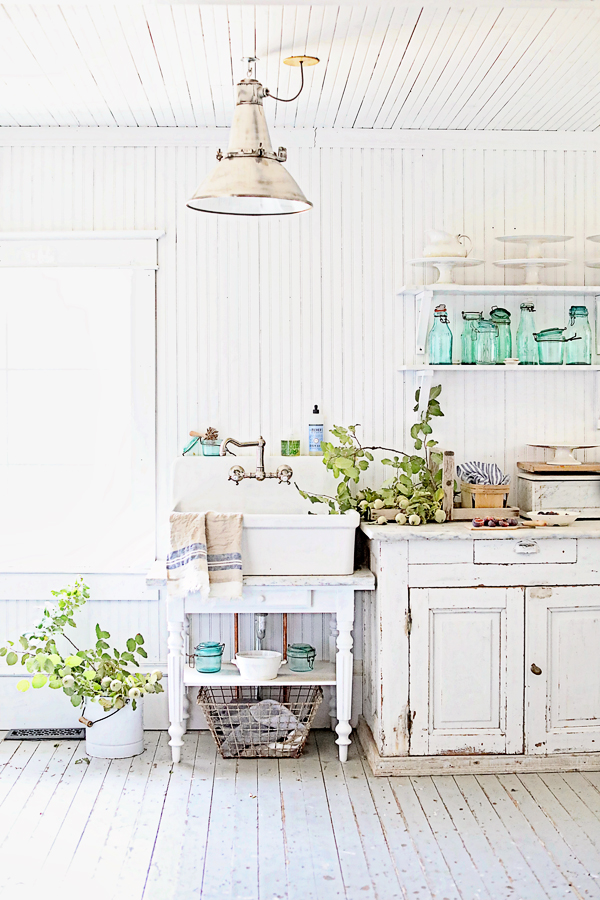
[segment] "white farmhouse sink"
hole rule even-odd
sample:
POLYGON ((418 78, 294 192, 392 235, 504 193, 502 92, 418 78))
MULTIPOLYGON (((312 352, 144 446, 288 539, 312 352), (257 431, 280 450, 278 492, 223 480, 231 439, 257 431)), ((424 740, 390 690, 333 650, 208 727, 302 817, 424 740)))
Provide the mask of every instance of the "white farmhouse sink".
MULTIPOLYGON (((353 511, 341 516, 328 516, 326 506, 314 505, 302 498, 294 485, 280 484, 276 478, 258 482, 254 479, 246 479, 238 485, 228 479, 229 470, 234 463, 240 463, 248 473, 255 471, 255 455, 235 457, 178 457, 173 464, 173 510, 181 512, 241 512, 244 516, 242 547, 243 570, 245 575, 334 575, 351 574, 354 567, 355 532, 360 520, 358 513, 353 511), (318 515, 308 515, 309 510, 318 515)), ((303 457, 265 457, 265 472, 275 472, 279 465, 289 464, 295 472, 291 482, 296 481, 304 490, 332 495, 335 491, 336 483, 319 458, 303 457)))

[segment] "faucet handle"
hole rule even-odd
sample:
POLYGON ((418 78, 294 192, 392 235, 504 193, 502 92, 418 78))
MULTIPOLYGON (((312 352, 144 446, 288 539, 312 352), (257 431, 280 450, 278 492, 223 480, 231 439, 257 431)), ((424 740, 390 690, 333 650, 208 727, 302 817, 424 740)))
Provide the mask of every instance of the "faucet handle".
POLYGON ((245 477, 245 471, 243 467, 239 465, 235 465, 230 468, 229 472, 229 476, 228 480, 233 481, 237 486, 245 477))
POLYGON ((293 471, 289 465, 285 464, 277 468, 276 474, 278 478, 280 483, 290 484, 291 480, 293 476, 293 471))

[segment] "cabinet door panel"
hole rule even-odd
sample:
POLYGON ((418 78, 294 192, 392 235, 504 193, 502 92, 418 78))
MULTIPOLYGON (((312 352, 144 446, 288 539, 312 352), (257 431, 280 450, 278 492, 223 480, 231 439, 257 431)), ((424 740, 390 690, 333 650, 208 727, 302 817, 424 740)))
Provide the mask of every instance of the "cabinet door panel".
POLYGON ((579 586, 575 587, 531 588, 526 591, 526 752, 543 754, 555 751, 576 752, 600 750, 600 586, 579 586))
POLYGON ((435 589, 410 589, 412 625, 410 640, 410 708, 412 719, 410 753, 418 755, 430 755, 440 753, 520 753, 523 749, 523 703, 522 680, 523 648, 523 590, 518 588, 439 588, 435 589))

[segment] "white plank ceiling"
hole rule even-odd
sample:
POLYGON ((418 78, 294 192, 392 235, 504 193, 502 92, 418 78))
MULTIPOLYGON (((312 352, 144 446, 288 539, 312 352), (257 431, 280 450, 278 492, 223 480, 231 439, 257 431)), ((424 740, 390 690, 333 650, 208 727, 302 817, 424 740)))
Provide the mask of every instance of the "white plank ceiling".
POLYGON ((307 87, 295 104, 269 104, 269 118, 282 126, 334 128, 594 131, 600 127, 600 13, 597 8, 543 6, 455 6, 449 2, 445 5, 260 5, 130 4, 50 5, 14 3, 0 6, 0 126, 228 126, 233 108, 233 85, 243 72, 242 56, 259 55, 258 77, 274 92, 287 97, 296 91, 299 71, 282 65, 283 57, 304 52, 320 57, 321 64, 307 72, 307 87))

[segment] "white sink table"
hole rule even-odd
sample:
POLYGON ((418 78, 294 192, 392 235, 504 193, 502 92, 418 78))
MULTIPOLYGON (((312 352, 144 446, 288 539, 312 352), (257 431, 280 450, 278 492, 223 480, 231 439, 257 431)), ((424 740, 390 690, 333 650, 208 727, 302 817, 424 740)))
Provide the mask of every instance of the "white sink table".
MULTIPOLYGON (((353 659, 354 592, 371 591, 375 586, 375 576, 367 569, 361 569, 349 575, 289 576, 245 576, 242 600, 202 600, 198 594, 189 594, 185 597, 167 597, 168 643, 168 697, 170 725, 169 730, 173 762, 179 762, 189 711, 188 689, 202 686, 260 684, 271 686, 301 684, 335 686, 336 690, 330 705, 330 716, 337 719, 336 733, 340 761, 346 761, 350 743, 353 659), (335 662, 316 662, 313 672, 280 674, 275 680, 260 682, 243 680, 232 663, 224 663, 221 672, 214 674, 199 673, 187 664, 189 627, 188 616, 195 614, 224 613, 228 614, 253 612, 331 614, 331 642, 335 651, 335 662)), ((158 560, 147 576, 147 585, 166 590, 165 562, 158 560)))

